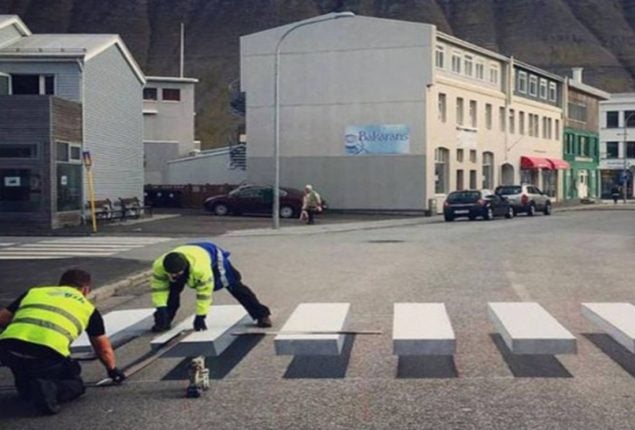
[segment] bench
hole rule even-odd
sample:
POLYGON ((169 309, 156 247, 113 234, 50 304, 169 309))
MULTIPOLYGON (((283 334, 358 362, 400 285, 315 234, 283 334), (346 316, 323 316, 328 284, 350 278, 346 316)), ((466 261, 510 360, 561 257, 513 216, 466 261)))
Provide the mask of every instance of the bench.
MULTIPOLYGON (((110 312, 103 317, 106 331, 106 335, 110 338, 111 343, 116 346, 146 331, 149 331, 153 322, 152 316, 154 312, 154 308, 147 308, 143 309, 139 309, 123 310, 110 312)), ((90 353, 94 350, 85 331, 71 345, 71 354, 83 354, 90 353)))
POLYGON ((346 329, 350 308, 350 303, 303 303, 297 306, 274 340, 276 355, 341 355, 346 335, 338 332, 346 329), (324 334, 314 334, 310 332, 327 332, 324 334))
MULTIPOLYGON (((115 216, 115 209, 113 204, 110 199, 105 199, 101 200, 95 200, 94 202, 96 221, 111 221, 115 216)), ((90 200, 85 204, 86 212, 86 218, 89 223, 92 216, 92 206, 90 200)))
POLYGON ((488 303, 488 309, 489 317, 509 349, 514 354, 541 354, 546 355, 569 354, 575 354, 577 350, 576 338, 567 330, 541 306, 534 302, 507 302, 505 303, 488 303))
POLYGON ((582 303, 582 315, 605 332, 618 343, 625 347, 630 353, 635 353, 635 306, 629 303, 582 303))
POLYGON ((454 355, 456 348, 455 334, 443 303, 395 303, 393 318, 393 353, 398 356, 415 355, 454 355))
MULTIPOLYGON (((188 357, 201 356, 212 357, 221 355, 238 337, 232 334, 234 329, 238 326, 251 324, 251 319, 243 307, 239 305, 214 305, 210 309, 206 319, 207 331, 193 332, 180 340, 178 344, 165 353, 163 357, 188 357)), ((150 343, 151 349, 156 350, 183 332, 192 330, 193 322, 195 315, 191 315, 169 331, 154 338, 150 343)))
POLYGON ((152 213, 152 208, 149 206, 143 205, 137 197, 133 197, 129 198, 119 198, 116 204, 116 211, 119 215, 120 219, 124 220, 128 218, 132 218, 139 219, 142 213, 148 213, 151 217, 152 213))

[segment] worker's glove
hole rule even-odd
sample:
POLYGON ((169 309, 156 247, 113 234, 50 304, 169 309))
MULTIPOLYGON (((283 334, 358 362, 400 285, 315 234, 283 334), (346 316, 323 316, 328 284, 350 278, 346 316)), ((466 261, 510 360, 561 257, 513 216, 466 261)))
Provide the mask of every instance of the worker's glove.
POLYGON ((193 326, 195 331, 202 331, 207 330, 206 321, 206 316, 204 315, 197 315, 194 320, 194 322, 193 326))
POLYGON ((107 371, 108 375, 112 380, 115 384, 120 384, 127 378, 125 374, 122 371, 115 367, 116 368, 110 369, 107 371))
POLYGON ((167 307, 160 307, 155 310, 154 317, 155 323, 151 330, 154 332, 159 332, 168 330, 170 327, 168 320, 168 314, 167 307))

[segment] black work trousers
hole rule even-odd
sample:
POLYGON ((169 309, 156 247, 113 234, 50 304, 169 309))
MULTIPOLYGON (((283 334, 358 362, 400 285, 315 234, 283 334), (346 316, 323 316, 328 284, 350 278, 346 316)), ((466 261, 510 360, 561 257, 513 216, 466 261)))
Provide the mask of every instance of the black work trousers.
POLYGON ((69 358, 60 357, 59 359, 49 358, 27 358, 15 352, 0 347, 0 361, 11 369, 14 379, 14 384, 21 398, 27 401, 31 399, 30 384, 31 380, 41 379, 53 382, 57 388, 57 399, 59 403, 71 401, 82 395, 85 391, 84 382, 80 376, 81 372, 81 367, 78 362, 69 358))
MULTIPOLYGON (((262 304, 258 299, 254 292, 246 285, 242 282, 242 278, 239 271, 230 265, 230 270, 232 270, 234 276, 229 278, 235 279, 231 284, 226 287, 228 291, 246 310, 252 319, 257 320, 270 315, 270 311, 268 307, 262 304)), ((175 282, 170 283, 168 300, 167 304, 168 320, 171 324, 180 306, 180 295, 185 287, 186 279, 180 279, 175 282)), ((215 290, 223 288, 217 285, 215 290)))

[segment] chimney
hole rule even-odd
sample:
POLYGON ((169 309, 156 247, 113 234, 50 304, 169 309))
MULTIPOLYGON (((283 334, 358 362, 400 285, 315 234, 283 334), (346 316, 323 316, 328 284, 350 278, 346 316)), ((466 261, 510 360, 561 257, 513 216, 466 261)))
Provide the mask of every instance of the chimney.
POLYGON ((582 83, 582 76, 583 68, 581 67, 573 67, 572 69, 572 73, 573 81, 578 83, 582 83))

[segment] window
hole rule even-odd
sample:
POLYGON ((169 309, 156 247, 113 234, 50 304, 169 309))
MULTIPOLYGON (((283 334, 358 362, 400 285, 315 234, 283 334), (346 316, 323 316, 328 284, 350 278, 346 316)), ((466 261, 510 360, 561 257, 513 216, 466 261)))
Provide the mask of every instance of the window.
POLYGON ((527 90, 527 73, 523 71, 519 71, 518 74, 517 88, 518 92, 523 93, 521 94, 526 94, 527 90))
POLYGON ((39 210, 42 193, 41 184, 41 175, 39 171, 34 169, 24 169, 6 168, 0 170, 0 212, 30 212, 39 210))
POLYGON ((463 98, 457 98, 456 111, 456 120, 457 124, 462 126, 464 122, 464 102, 463 98))
POLYGON ((471 127, 476 128, 477 126, 477 102, 473 100, 471 100, 469 106, 469 113, 470 117, 471 127))
POLYGON ((500 107, 499 110, 499 128, 501 132, 504 132, 506 128, 506 116, 505 109, 504 107, 500 107))
POLYGON ((439 93, 438 98, 438 118, 441 122, 445 123, 447 118, 447 109, 446 98, 446 94, 442 93, 439 93))
POLYGON ((530 76, 529 79, 529 95, 536 97, 537 95, 537 88, 538 78, 535 76, 530 76))
POLYGON ((464 160, 464 150, 462 149, 457 149, 457 162, 461 162, 461 164, 464 160))
POLYGON ((556 119, 555 122, 554 138, 557 140, 561 139, 560 138, 560 123, 558 119, 556 119))
POLYGON ((626 158, 633 159, 635 159, 635 142, 627 142, 626 145, 626 158))
POLYGON ((158 92, 156 88, 144 88, 143 91, 143 99, 145 100, 156 101, 158 98, 158 92))
POLYGON ((470 189, 476 189, 477 187, 477 171, 475 170, 470 170, 469 185, 470 189))
POLYGON ((554 102, 558 101, 557 100, 557 87, 555 82, 550 82, 549 85, 549 101, 554 102))
POLYGON ((457 170, 456 173, 456 189, 459 190, 459 191, 464 189, 464 174, 463 170, 457 170))
POLYGON ((624 114, 624 124, 625 122, 627 128, 631 128, 635 127, 635 111, 625 111, 624 114))
POLYGON ((178 89, 170 89, 166 88, 162 90, 162 99, 165 101, 180 101, 180 90, 178 89))
POLYGON ((519 119, 518 130, 520 135, 524 135, 525 133, 525 115, 523 111, 519 111, 519 119))
POLYGON ((588 157, 590 155, 589 140, 586 136, 580 136, 580 150, 579 154, 584 157, 588 157))
POLYGON ((484 80, 484 64, 482 61, 478 61, 475 66, 475 77, 480 80, 484 80))
POLYGON ((528 134, 529 136, 533 136, 534 130, 534 118, 533 114, 528 114, 528 134))
POLYGON ((447 193, 448 187, 448 170, 449 150, 442 148, 435 148, 435 193, 439 194, 443 194, 447 193))
POLYGON ((539 137, 540 135, 539 124, 540 120, 539 115, 534 115, 534 135, 535 137, 539 137))
POLYGON ((609 159, 615 159, 619 157, 619 142, 615 142, 614 141, 610 142, 606 142, 606 158, 609 159))
POLYGON ((12 94, 19 95, 55 95, 54 86, 54 76, 50 75, 27 75, 15 74, 11 76, 11 90, 12 94))
POLYGON ((456 73, 461 73, 461 56, 459 53, 455 52, 452 55, 452 71, 456 73))
POLYGON ((473 65, 474 61, 473 56, 465 54, 464 59, 464 74, 471 77, 473 74, 473 65))
POLYGON ((442 45, 438 45, 436 46, 435 57, 435 63, 436 67, 443 69, 444 67, 444 63, 445 49, 442 45))
POLYGON ((76 144, 72 144, 65 142, 59 142, 59 140, 56 144, 56 161, 61 162, 70 162, 81 163, 81 146, 76 144))
POLYGON ((515 133, 515 111, 512 109, 510 109, 509 112, 509 132, 511 133, 515 133))
POLYGON ((547 91, 547 83, 546 79, 542 78, 541 78, 539 82, 540 82, 539 87, 540 94, 540 98, 544 99, 546 100, 548 96, 547 91))
POLYGON ((542 138, 545 139, 547 138, 547 117, 543 117, 542 120, 542 138))
POLYGON ((489 130, 493 129, 492 128, 492 105, 490 104, 486 104, 485 107, 485 114, 486 128, 489 130))
POLYGON ((482 183, 482 187, 486 189, 492 189, 494 186, 493 173, 494 175, 494 157, 493 153, 489 152, 483 152, 482 168, 482 172, 483 178, 482 183))
POLYGON ((499 72, 498 65, 494 64, 490 64, 490 83, 497 84, 498 84, 499 78, 499 72))
POLYGON ((470 150, 470 154, 469 152, 470 158, 470 162, 475 163, 477 162, 477 151, 475 150, 470 150))
POLYGON ((568 103, 568 117, 571 119, 582 122, 587 122, 587 110, 586 105, 579 104, 573 103, 568 103))
POLYGON ((617 111, 610 111, 606 112, 606 127, 609 128, 618 128, 619 126, 619 112, 617 111))
POLYGON ((0 158, 15 158, 30 159, 38 157, 37 148, 37 144, 0 144, 0 158))

